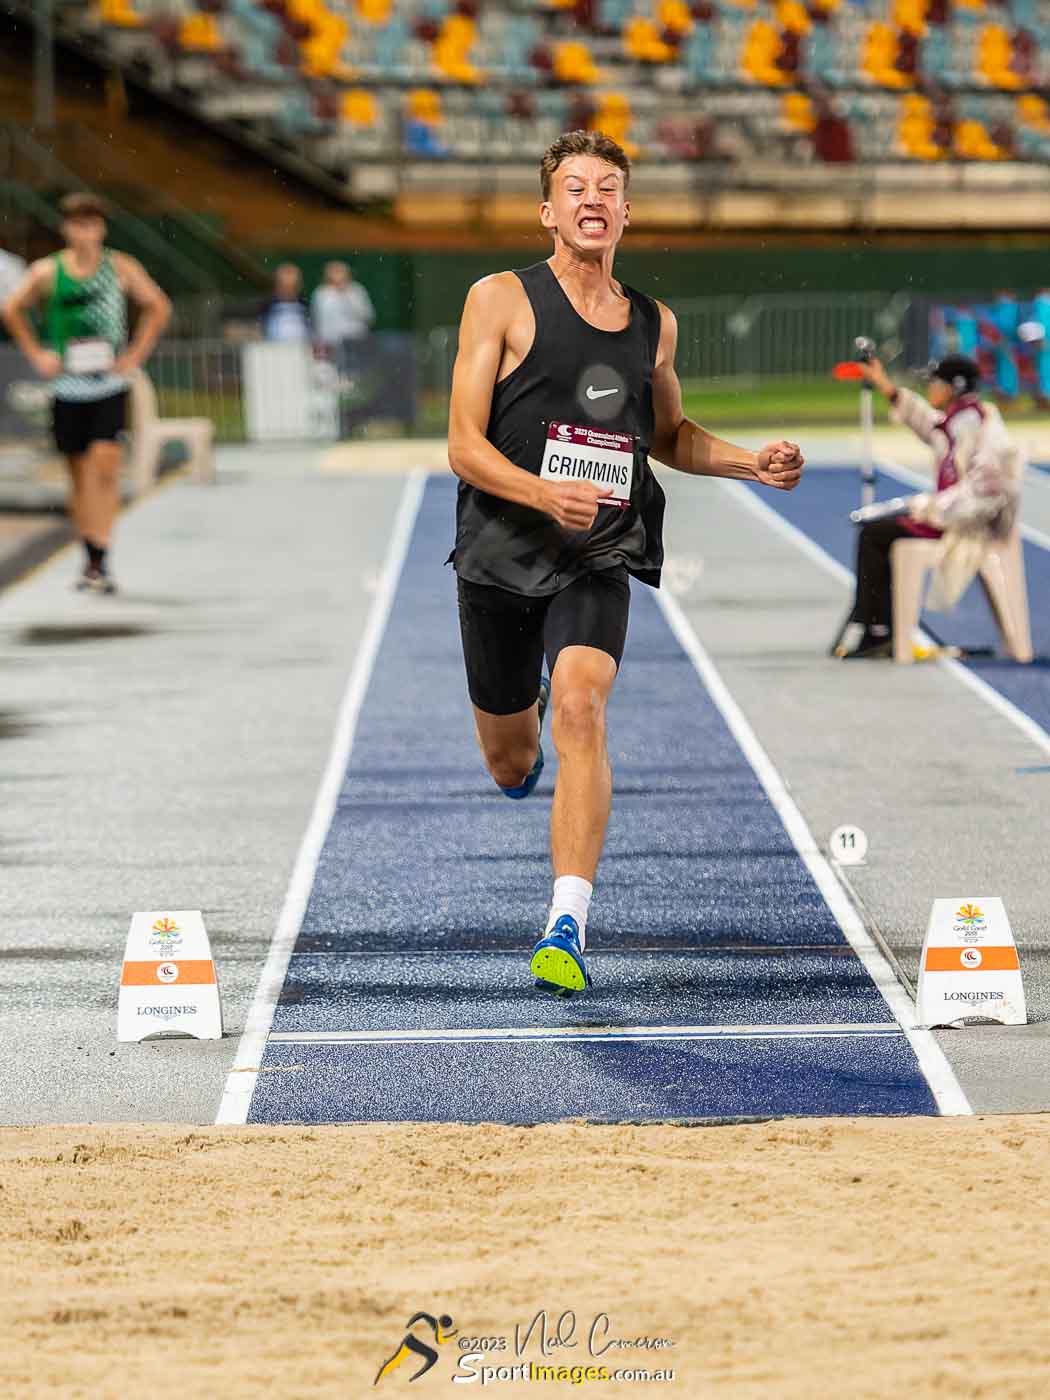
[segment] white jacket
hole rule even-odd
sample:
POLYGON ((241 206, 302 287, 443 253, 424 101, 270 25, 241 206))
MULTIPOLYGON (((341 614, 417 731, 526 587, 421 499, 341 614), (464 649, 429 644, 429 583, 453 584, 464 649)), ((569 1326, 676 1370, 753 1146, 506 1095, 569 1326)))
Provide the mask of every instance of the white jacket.
POLYGON ((939 489, 911 498, 911 518, 944 531, 944 545, 927 606, 945 610, 956 603, 980 567, 988 547, 1009 537, 1017 524, 1024 467, 1023 454, 1011 438, 997 406, 973 399, 940 412, 908 389, 899 389, 890 416, 910 429, 933 449, 939 489))

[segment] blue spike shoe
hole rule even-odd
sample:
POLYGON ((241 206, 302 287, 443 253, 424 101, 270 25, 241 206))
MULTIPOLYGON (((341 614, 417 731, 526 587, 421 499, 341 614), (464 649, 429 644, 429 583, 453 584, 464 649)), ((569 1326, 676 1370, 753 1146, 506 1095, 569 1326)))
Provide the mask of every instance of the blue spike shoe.
POLYGON ((575 919, 568 915, 561 915, 552 930, 536 943, 531 957, 530 970, 539 989, 561 996, 569 996, 590 986, 591 978, 587 973, 580 944, 578 927, 575 919))
MULTIPOLYGON (((539 744, 536 761, 520 786, 500 788, 504 795, 513 800, 521 800, 529 796, 535 788, 544 768, 544 757, 542 744, 539 744)), ((538 711, 539 725, 541 733, 544 717, 550 700, 550 682, 548 677, 542 675, 538 699, 538 711)))

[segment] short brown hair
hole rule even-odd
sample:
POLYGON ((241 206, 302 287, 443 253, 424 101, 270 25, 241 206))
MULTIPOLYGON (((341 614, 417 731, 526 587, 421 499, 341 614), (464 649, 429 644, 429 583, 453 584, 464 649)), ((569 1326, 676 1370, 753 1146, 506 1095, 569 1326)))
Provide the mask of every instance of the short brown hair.
POLYGON ((576 130, 560 135, 549 147, 542 158, 540 168, 541 187, 544 200, 549 199, 553 174, 567 158, 578 155, 594 156, 623 171, 625 189, 629 182, 631 165, 629 157, 620 145, 602 132, 576 130))
POLYGON ((65 220, 76 220, 94 218, 107 219, 108 213, 105 201, 99 197, 87 192, 74 192, 63 197, 59 203, 59 210, 65 220))

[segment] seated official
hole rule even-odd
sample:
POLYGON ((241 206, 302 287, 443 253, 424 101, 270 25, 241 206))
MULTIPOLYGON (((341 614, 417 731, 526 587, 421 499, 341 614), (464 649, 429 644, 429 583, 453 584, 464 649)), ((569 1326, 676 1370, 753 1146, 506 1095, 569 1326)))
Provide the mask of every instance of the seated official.
POLYGON ((929 368, 926 399, 894 384, 877 358, 861 366, 865 380, 889 399, 892 419, 908 427, 933 450, 936 490, 907 498, 897 516, 869 521, 859 531, 857 554, 857 591, 850 621, 864 626, 857 648, 845 654, 846 659, 876 659, 892 657, 892 580, 889 549, 897 539, 907 538, 946 539, 928 605, 936 609, 952 608, 976 573, 989 545, 1008 536, 1016 523, 1023 470, 1022 456, 1009 436, 997 407, 977 397, 979 371, 976 362, 963 355, 949 355, 929 368))

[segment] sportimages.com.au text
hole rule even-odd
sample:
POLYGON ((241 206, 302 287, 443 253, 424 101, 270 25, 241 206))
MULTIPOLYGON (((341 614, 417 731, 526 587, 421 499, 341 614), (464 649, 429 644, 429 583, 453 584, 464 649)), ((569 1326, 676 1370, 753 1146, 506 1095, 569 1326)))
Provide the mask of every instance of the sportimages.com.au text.
POLYGON ((515 1325, 513 1340, 513 1355, 520 1359, 531 1343, 537 1344, 544 1361, 503 1360, 511 1350, 510 1339, 503 1335, 481 1336, 465 1334, 458 1338, 459 1355, 453 1381, 460 1384, 483 1384, 513 1381, 557 1381, 583 1384, 593 1381, 675 1380, 675 1369, 660 1367, 611 1367, 604 1358, 607 1353, 629 1351, 654 1352, 672 1348, 676 1344, 668 1338, 650 1336, 622 1337, 613 1335, 608 1314, 597 1313, 586 1331, 586 1346, 590 1361, 583 1363, 549 1359, 559 1350, 580 1346, 576 1314, 569 1309, 553 1320, 545 1310, 539 1310, 525 1327, 515 1325))
POLYGON ((458 1368, 452 1379, 454 1383, 467 1384, 479 1383, 483 1385, 518 1381, 543 1382, 567 1382, 578 1385, 596 1381, 674 1381, 675 1369, 623 1368, 612 1369, 603 1365, 566 1365, 525 1362, 510 1364, 493 1364, 493 1358, 486 1359, 483 1353, 461 1353, 458 1359, 458 1368))

